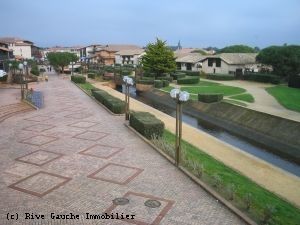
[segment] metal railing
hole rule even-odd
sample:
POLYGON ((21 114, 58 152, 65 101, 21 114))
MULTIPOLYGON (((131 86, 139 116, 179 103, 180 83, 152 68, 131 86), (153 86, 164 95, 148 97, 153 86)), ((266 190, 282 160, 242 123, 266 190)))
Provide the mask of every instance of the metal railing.
POLYGON ((44 97, 42 92, 40 91, 35 91, 31 89, 26 89, 24 90, 24 94, 25 100, 26 100, 35 106, 40 109, 41 108, 44 106, 44 97))

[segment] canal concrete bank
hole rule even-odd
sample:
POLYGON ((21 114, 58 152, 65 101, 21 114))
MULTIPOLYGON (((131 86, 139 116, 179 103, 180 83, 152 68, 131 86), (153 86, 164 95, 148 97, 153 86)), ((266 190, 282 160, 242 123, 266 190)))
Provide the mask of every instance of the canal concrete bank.
MULTIPOLYGON (((184 113, 205 121, 229 131, 230 132, 260 144, 266 147, 275 154, 294 162, 300 165, 300 138, 300 122, 295 121, 257 111, 225 102, 215 103, 210 103, 210 104, 195 101, 185 104, 184 113)), ((174 101, 170 98, 168 93, 162 92, 158 90, 151 90, 153 91, 143 93, 144 97, 167 106, 175 109, 174 101)))
MULTIPOLYGON (((290 202, 300 207, 300 197, 299 193, 300 187, 300 178, 282 170, 268 163, 237 148, 223 142, 204 132, 184 123, 183 126, 183 139, 187 141, 223 163, 239 172, 270 191, 280 196, 290 202)), ((174 133, 175 131, 175 119, 171 116, 164 113, 136 100, 131 98, 130 103, 131 110, 142 111, 146 111, 153 114, 164 122, 167 129, 174 133)), ((104 86, 100 83, 92 83, 96 87, 105 90, 110 94, 123 100, 125 95, 109 87, 104 86)))

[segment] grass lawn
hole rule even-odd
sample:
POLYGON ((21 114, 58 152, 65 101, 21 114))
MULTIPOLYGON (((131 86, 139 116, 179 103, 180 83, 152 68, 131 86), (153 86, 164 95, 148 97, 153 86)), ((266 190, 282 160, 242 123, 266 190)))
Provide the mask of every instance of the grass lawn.
MULTIPOLYGON (((200 85, 196 84, 193 86, 182 85, 180 90, 187 91, 191 94, 206 93, 221 93, 225 96, 232 95, 241 94, 245 92, 246 90, 242 88, 229 86, 216 84, 212 82, 208 82, 210 83, 209 86, 204 86, 204 83, 200 84, 203 86, 198 86, 200 85)), ((174 87, 168 86, 170 87, 167 87, 161 89, 168 92, 170 92, 174 87)))
POLYGON ((270 94, 283 106, 288 109, 300 112, 300 89, 292 88, 285 86, 281 86, 279 85, 277 86, 266 88, 266 91, 270 94))
POLYGON ((228 103, 242 106, 247 107, 248 105, 246 103, 234 100, 228 99, 224 99, 221 101, 225 102, 229 102, 228 103))
MULTIPOLYGON (((294 225, 299 224, 300 218, 300 210, 277 196, 258 185, 246 177, 242 175, 213 158, 194 146, 184 141, 182 143, 182 147, 186 152, 186 157, 189 161, 191 159, 203 165, 204 173, 201 178, 204 182, 209 183, 209 178, 215 175, 219 176, 221 179, 221 187, 217 191, 226 197, 225 187, 233 184, 236 188, 235 196, 233 203, 245 212, 245 207, 243 199, 246 194, 250 193, 251 195, 252 203, 249 211, 247 211, 248 215, 256 221, 260 222, 264 208, 268 205, 273 205, 276 209, 270 225, 294 225)), ((168 144, 174 146, 175 140, 175 135, 166 130, 164 133, 163 138, 168 144)))
POLYGON ((241 100, 242 101, 252 103, 254 102, 254 97, 250 94, 245 93, 247 94, 242 94, 229 97, 231 99, 241 100))
POLYGON ((91 89, 95 88, 93 85, 87 82, 86 83, 80 84, 79 85, 82 89, 86 90, 90 95, 91 93, 91 89))

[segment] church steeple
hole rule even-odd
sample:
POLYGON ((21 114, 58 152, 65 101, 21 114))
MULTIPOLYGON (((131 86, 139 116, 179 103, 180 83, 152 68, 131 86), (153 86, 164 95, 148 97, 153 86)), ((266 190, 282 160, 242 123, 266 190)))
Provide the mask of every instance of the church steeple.
POLYGON ((177 50, 181 50, 182 48, 180 40, 179 41, 177 46, 177 50))

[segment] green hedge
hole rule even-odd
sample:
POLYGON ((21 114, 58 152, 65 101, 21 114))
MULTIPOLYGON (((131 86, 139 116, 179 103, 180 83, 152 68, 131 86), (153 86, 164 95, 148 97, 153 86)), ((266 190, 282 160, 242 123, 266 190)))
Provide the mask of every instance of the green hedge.
POLYGON ((200 80, 200 78, 198 77, 188 77, 184 78, 181 78, 177 80, 177 84, 197 84, 200 80))
POLYGON ((210 103, 217 102, 221 101, 223 98, 223 94, 221 93, 199 93, 198 96, 198 101, 206 103, 210 103))
POLYGON ((170 83, 168 80, 162 80, 163 82, 163 87, 168 87, 170 83))
POLYGON ((186 75, 189 76, 200 76, 200 72, 198 71, 185 71, 186 75))
POLYGON ((173 77, 167 76, 169 77, 157 77, 157 80, 166 80, 170 82, 174 81, 173 80, 173 77))
POLYGON ((255 73, 251 74, 252 73, 243 75, 243 79, 245 80, 249 80, 254 81, 266 83, 279 84, 280 82, 280 77, 276 75, 270 74, 263 74, 255 73))
POLYGON ((153 85, 154 84, 154 80, 150 79, 152 80, 148 80, 142 79, 144 80, 137 80, 136 83, 139 84, 153 85))
POLYGON ((73 81, 75 83, 85 83, 86 81, 86 77, 78 75, 72 75, 71 77, 71 81, 73 81))
POLYGON ((111 111, 116 114, 123 114, 125 111, 125 102, 113 96, 102 90, 92 90, 92 95, 100 102, 104 105, 111 111))
POLYGON ((164 130, 164 123, 153 115, 147 112, 132 112, 130 116, 130 120, 129 123, 131 127, 132 127, 145 137, 148 139, 150 139, 154 136, 162 137, 164 130))
POLYGON ((95 73, 88 73, 88 78, 95 79, 95 73))
POLYGON ((6 76, 0 77, 0 82, 4 82, 8 80, 7 79, 8 75, 4 75, 6 76))
POLYGON ((215 80, 225 80, 223 81, 230 80, 234 80, 235 78, 235 76, 231 74, 207 74, 206 78, 208 79, 215 80))
POLYGON ((164 83, 163 82, 162 80, 154 80, 154 87, 157 88, 162 88, 164 83))
POLYGON ((171 75, 175 81, 176 80, 186 77, 185 76, 187 75, 184 73, 175 73, 171 75))

